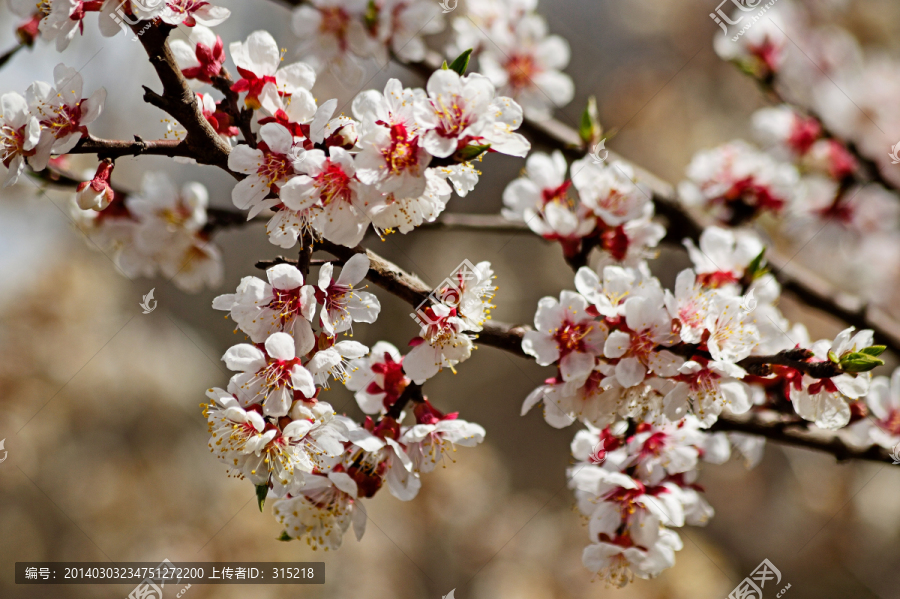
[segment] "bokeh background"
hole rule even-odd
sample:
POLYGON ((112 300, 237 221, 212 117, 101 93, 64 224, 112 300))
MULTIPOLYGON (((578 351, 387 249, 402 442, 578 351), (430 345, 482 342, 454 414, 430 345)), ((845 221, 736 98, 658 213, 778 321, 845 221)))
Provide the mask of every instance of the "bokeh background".
MULTIPOLYGON (((326 561, 325 586, 194 586, 184 595, 191 598, 362 597, 369 599, 439 598, 455 588, 458 599, 615 598, 723 598, 765 557, 781 570, 791 597, 900 598, 900 469, 882 464, 838 464, 827 455, 769 445, 760 466, 748 471, 739 460, 701 470, 701 481, 717 514, 706 528, 684 528, 676 566, 652 581, 639 580, 624 590, 608 589, 581 566, 580 555, 589 538, 564 480, 574 428, 559 431, 546 426, 538 411, 519 417, 521 402, 550 370, 483 346, 454 375, 446 370, 427 385, 434 405, 483 425, 489 433, 483 446, 454 453, 455 461, 425 477, 417 499, 403 504, 384 491, 368 504, 369 525, 362 542, 348 538, 339 553, 312 552, 305 544, 277 542, 279 527, 269 512, 259 514, 250 485, 230 478, 208 452, 206 426, 199 407, 206 388, 228 382, 221 354, 238 339, 231 323, 209 307, 213 296, 233 290, 242 276, 255 274, 253 262, 279 254, 258 226, 218 234, 216 242, 224 251, 225 281, 221 288, 187 296, 164 280, 128 280, 70 224, 64 193, 38 194, 27 181, 0 194, 0 434, 9 453, 0 467, 0 597, 126 597, 131 585, 16 587, 13 574, 15 561, 326 561), (137 303, 153 287, 159 305, 144 316, 137 303)), ((717 28, 707 15, 716 7, 708 0, 542 0, 540 7, 552 31, 569 39, 577 96, 558 118, 574 125, 588 95, 597 95, 604 127, 619 131, 609 146, 671 181, 679 181, 694 151, 749 134, 749 114, 766 103, 751 81, 714 56, 711 39, 717 28)), ((487 235, 421 230, 410 235, 366 238, 367 245, 434 284, 464 259, 492 261, 499 286, 494 317, 505 322, 531 322, 538 298, 572 287, 572 276, 557 248, 528 233, 487 235)), ((124 37, 102 38, 89 17, 86 36, 77 38, 62 58, 82 71, 88 90, 106 86, 109 109, 91 131, 108 138, 161 137, 166 129, 162 114, 142 103, 140 85, 159 86, 139 44, 124 37)), ((859 0, 837 5, 836 18, 873 51, 900 53, 900 7, 895 0, 859 0)), ((191 167, 152 157, 118 160, 115 180, 135 190, 145 170, 164 170, 179 181, 200 181, 209 187, 213 205, 230 206, 230 178, 212 167, 191 167)), ((287 9, 263 0, 217 0, 234 14, 217 32, 228 42, 265 27, 289 50, 293 41, 287 9)), ((450 211, 498 213, 503 186, 522 169, 522 161, 492 154, 476 192, 450 201, 450 211)), ((384 308, 377 324, 355 328, 355 339, 368 344, 384 338, 401 347, 417 332, 406 304, 376 289, 384 308)), ((60 55, 41 41, 34 50, 20 52, 0 73, 0 91, 24 90, 33 79, 49 80, 60 55)), ((784 300, 786 316, 808 323, 813 339, 836 334, 840 324, 784 300)), ((317 97, 349 101, 357 92, 323 76, 315 89, 317 97)), ((372 74, 367 86, 379 88, 393 75, 410 85, 423 84, 414 73, 392 66, 372 74)), ((667 284, 686 261, 676 250, 653 264, 667 284)), ((360 416, 349 392, 334 387, 328 400, 341 411, 360 416)), ((0 48, 12 47, 15 19, 0 11, 0 48)), ((74 166, 91 168, 88 158, 74 166)))

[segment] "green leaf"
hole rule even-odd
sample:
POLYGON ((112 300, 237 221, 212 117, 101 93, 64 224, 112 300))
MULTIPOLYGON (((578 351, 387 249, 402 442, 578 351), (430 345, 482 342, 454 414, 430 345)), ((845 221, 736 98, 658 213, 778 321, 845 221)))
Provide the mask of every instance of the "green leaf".
POLYGON ((767 247, 763 247, 762 251, 754 258, 748 266, 745 272, 745 276, 750 282, 762 276, 768 272, 768 269, 766 265, 764 256, 767 247))
POLYGON ((874 345, 876 346, 871 346, 860 350, 860 353, 866 354, 872 356, 878 356, 882 354, 886 350, 886 346, 882 345, 874 345))
POLYGON ((286 531, 282 531, 281 535, 277 538, 277 540, 282 541, 290 541, 295 540, 291 537, 290 537, 286 531))
POLYGON ((860 352, 851 352, 841 357, 840 364, 841 369, 846 373, 856 374, 869 371, 885 363, 879 358, 860 352))
POLYGON ((841 361, 838 357, 833 351, 829 351, 827 355, 830 361, 834 363, 838 363, 841 361))
POLYGON ((449 69, 453 70, 461 76, 465 75, 473 49, 470 48, 466 50, 461 54, 449 65, 449 69))
POLYGON ((485 152, 490 149, 490 144, 484 145, 468 145, 459 150, 454 157, 461 162, 466 162, 474 159, 481 155, 485 152))
POLYGON ((448 64, 447 64, 446 60, 444 60, 441 69, 444 70, 448 70, 449 68, 448 64))
POLYGON ((579 135, 584 144, 588 145, 595 144, 600 138, 602 134, 602 127, 599 121, 599 117, 596 100, 595 96, 590 96, 586 108, 582 114, 579 129, 579 135))
POLYGON ((263 511, 264 504, 268 493, 269 488, 267 484, 256 485, 256 496, 258 501, 258 505, 261 512, 263 511))
POLYGON ((367 5, 366 11, 364 15, 364 23, 367 29, 372 29, 377 26, 379 18, 379 10, 375 0, 371 0, 367 5))

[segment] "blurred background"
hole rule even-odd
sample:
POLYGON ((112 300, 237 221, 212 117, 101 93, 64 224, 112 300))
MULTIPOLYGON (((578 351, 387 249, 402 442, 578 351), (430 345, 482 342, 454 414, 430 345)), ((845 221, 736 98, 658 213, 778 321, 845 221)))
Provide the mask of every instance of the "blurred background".
MULTIPOLYGON (((242 276, 258 274, 253 263, 282 253, 267 241, 261 225, 216 235, 224 254, 225 280, 221 288, 187 296, 162 279, 129 281, 71 225, 65 194, 49 192, 36 197, 30 181, 0 193, 0 436, 9 455, 0 468, 0 597, 125 597, 132 585, 16 587, 12 569, 16 561, 326 561, 325 586, 194 586, 184 595, 191 598, 362 597, 369 599, 439 598, 455 588, 457 599, 599 598, 723 598, 766 557, 781 571, 791 597, 900 598, 900 469, 878 464, 838 464, 828 455, 770 445, 760 466, 748 471, 739 460, 702 470, 700 481, 717 513, 706 528, 678 529, 685 544, 674 567, 652 581, 637 580, 625 590, 608 589, 581 565, 580 555, 589 538, 564 480, 574 428, 553 430, 537 411, 520 418, 521 402, 551 371, 484 346, 454 374, 445 370, 428 384, 427 395, 437 407, 483 425, 489 433, 483 446, 454 453, 455 462, 424 477, 419 497, 405 504, 384 491, 367 504, 370 521, 362 542, 347 538, 340 552, 313 552, 305 544, 277 542, 279 527, 269 512, 259 514, 250 484, 230 478, 208 452, 206 424, 199 407, 209 386, 224 386, 230 376, 219 357, 240 338, 210 303, 215 295, 233 291, 242 276), (137 303, 153 287, 159 304, 145 316, 137 303)), ((608 146, 675 183, 695 151, 749 135, 749 114, 766 103, 752 82, 713 54, 712 1, 631 0, 624 2, 545 0, 539 6, 552 31, 567 38, 573 49, 568 71, 576 83, 576 99, 557 116, 574 125, 589 94, 597 95, 603 126, 619 131, 608 146)), ((574 286, 559 249, 530 234, 487 235, 422 230, 409 236, 367 237, 368 246, 435 285, 464 260, 492 262, 499 286, 494 317, 503 322, 532 322, 537 299, 574 286)), ((162 114, 142 102, 140 84, 160 88, 140 45, 126 37, 102 38, 89 16, 84 37, 77 37, 62 58, 83 73, 87 91, 106 86, 109 108, 91 131, 106 138, 163 137, 162 114)), ((870 51, 898 55, 900 6, 893 0, 858 0, 850 4, 834 2, 837 17, 870 51)), ((114 180, 135 190, 145 170, 165 170, 178 182, 200 181, 210 189, 212 205, 230 207, 231 179, 215 168, 180 165, 158 157, 120 158, 114 180)), ((287 9, 263 0, 217 0, 234 14, 215 31, 228 43, 264 27, 287 49, 294 43, 287 9)), ((493 154, 475 193, 450 200, 449 211, 498 213, 502 189, 522 169, 523 161, 493 154)), ((357 326, 354 338, 369 345, 382 338, 402 348, 418 332, 405 303, 377 289, 383 308, 377 324, 357 326)), ((40 40, 34 49, 21 52, 0 72, 0 91, 23 90, 35 79, 50 80, 60 54, 40 40)), ((785 316, 807 323, 814 339, 836 334, 839 323, 784 300, 785 316)), ((423 84, 413 73, 394 66, 375 72, 365 88, 380 88, 393 75, 408 85, 423 84)), ((687 258, 670 250, 652 266, 669 286, 687 258)), ((357 93, 324 75, 316 86, 316 97, 350 100, 357 93)), ((361 417, 350 392, 335 386, 327 399, 341 412, 361 417)), ((0 50, 12 46, 17 19, 0 12, 0 50)), ((86 157, 74 166, 90 170, 96 164, 86 157)))

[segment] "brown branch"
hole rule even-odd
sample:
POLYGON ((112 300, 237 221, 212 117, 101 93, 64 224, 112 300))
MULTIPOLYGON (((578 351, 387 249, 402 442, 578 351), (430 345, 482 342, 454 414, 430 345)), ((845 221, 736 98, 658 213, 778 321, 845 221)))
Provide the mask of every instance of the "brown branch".
POLYGON ((72 154, 97 154, 98 159, 113 158, 113 159, 124 156, 155 155, 174 157, 193 157, 192 152, 184 141, 178 140, 157 140, 145 141, 139 136, 135 136, 134 141, 120 140, 109 140, 90 136, 82 138, 74 148, 67 153, 72 154))
POLYGON ((234 82, 228 71, 223 68, 218 76, 213 79, 213 87, 219 91, 224 95, 222 106, 225 112, 229 114, 242 133, 244 140, 253 148, 257 148, 257 140, 251 126, 253 114, 253 111, 247 108, 241 108, 239 102, 239 94, 231 89, 234 82))
POLYGON ((418 403, 422 402, 424 399, 421 386, 411 382, 406 387, 399 397, 386 412, 383 418, 391 418, 395 420, 399 419, 403 410, 410 401, 418 403))
POLYGON ((839 461, 843 461, 856 459, 886 463, 892 463, 893 459, 887 451, 876 444, 865 449, 858 449, 845 444, 839 437, 832 435, 827 436, 817 431, 811 432, 802 424, 790 422, 769 421, 755 414, 749 418, 730 416, 722 416, 710 427, 709 432, 737 432, 755 435, 780 443, 819 451, 831 454, 839 461))
POLYGON ((203 115, 201 108, 195 94, 191 89, 178 66, 167 40, 173 26, 157 21, 143 33, 137 24, 132 27, 142 44, 163 86, 163 94, 158 94, 144 85, 144 100, 170 114, 186 129, 187 135, 183 141, 192 158, 201 164, 215 165, 229 172, 227 164, 231 148, 227 142, 220 137, 203 115))
MULTIPOLYGON (((317 248, 334 255, 340 263, 344 263, 356 254, 365 253, 370 261, 370 268, 366 278, 371 282, 415 307, 427 299, 432 289, 416 275, 408 272, 370 250, 360 247, 350 248, 323 240, 318 243, 317 248)), ((478 341, 486 345, 505 350, 524 358, 531 359, 521 348, 521 340, 528 327, 520 325, 512 325, 488 321, 478 335, 478 341)), ((256 268, 265 269, 280 263, 297 264, 297 260, 280 257, 270 261, 260 261, 256 263, 256 268)))

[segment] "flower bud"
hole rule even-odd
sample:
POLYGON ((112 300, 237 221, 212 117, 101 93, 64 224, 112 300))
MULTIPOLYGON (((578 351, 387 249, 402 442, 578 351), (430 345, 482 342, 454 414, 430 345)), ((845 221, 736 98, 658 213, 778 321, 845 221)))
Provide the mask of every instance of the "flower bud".
POLYGON ((109 205, 114 198, 114 192, 110 186, 109 181, 115 164, 110 160, 105 160, 100 163, 93 179, 88 182, 83 182, 78 185, 77 189, 76 200, 79 207, 84 210, 91 210, 101 211, 109 205))

